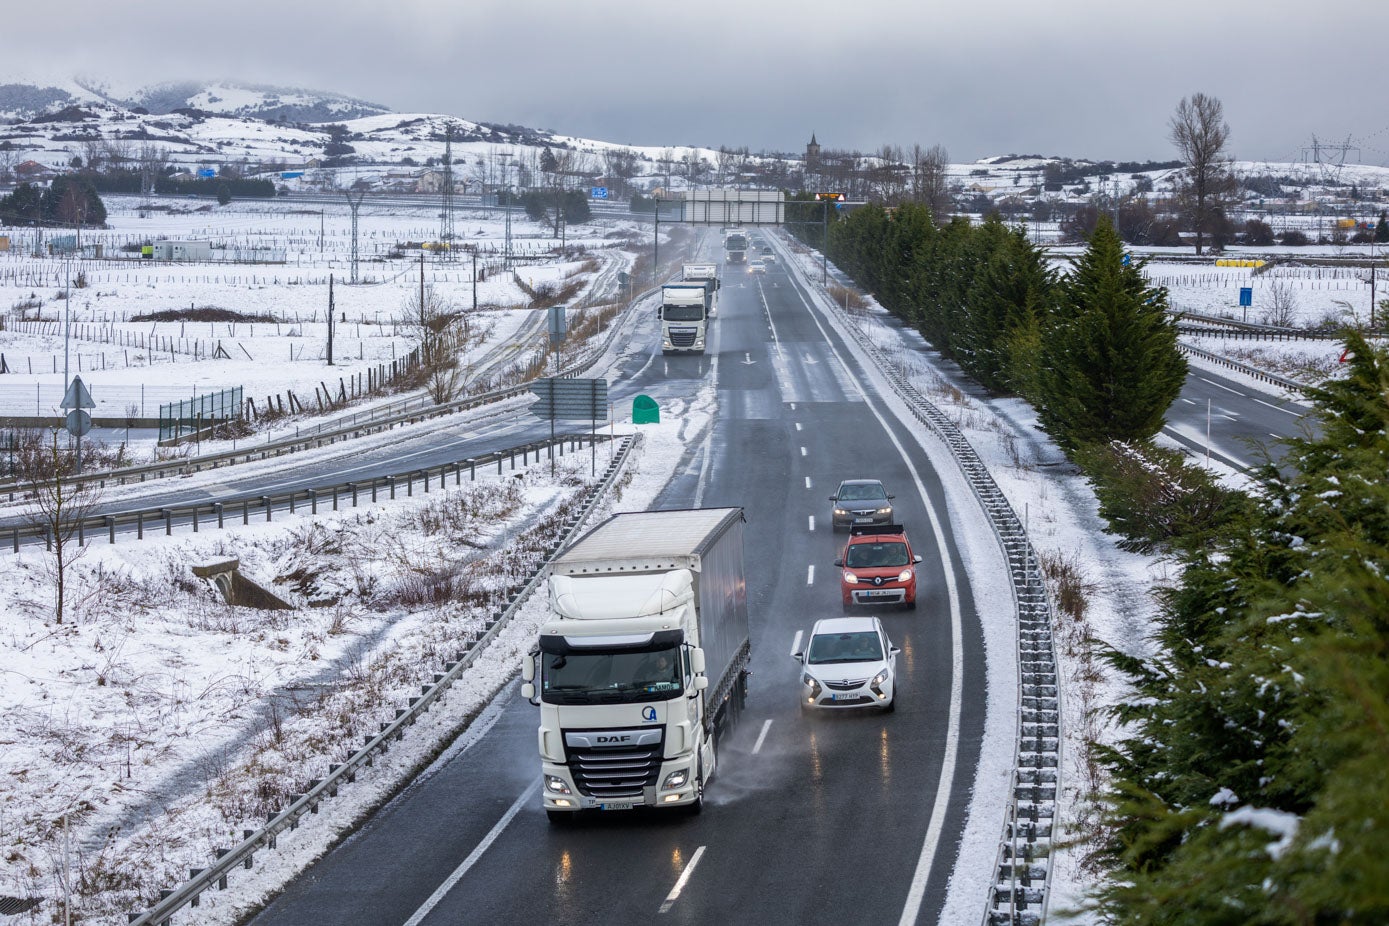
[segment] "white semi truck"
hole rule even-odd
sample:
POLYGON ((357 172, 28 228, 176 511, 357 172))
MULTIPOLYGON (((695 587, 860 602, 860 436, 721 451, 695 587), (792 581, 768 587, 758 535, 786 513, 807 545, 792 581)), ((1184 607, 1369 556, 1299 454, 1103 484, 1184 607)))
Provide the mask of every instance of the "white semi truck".
POLYGON ((720 282, 717 275, 718 266, 714 263, 687 263, 682 266, 682 282, 698 282, 704 284, 706 291, 706 313, 709 318, 715 317, 717 313, 718 293, 720 282))
POLYGON ((539 746, 544 806, 552 822, 567 822, 580 810, 624 810, 638 807, 681 808, 697 813, 717 767, 719 739, 736 721, 746 699, 749 632, 743 557, 743 509, 717 508, 616 514, 560 553, 549 569, 549 619, 541 628, 537 647, 523 663, 523 694, 540 706, 539 746))
POLYGON ((660 313, 662 345, 663 353, 689 352, 704 353, 706 348, 708 319, 707 290, 703 282, 676 282, 662 285, 660 313))

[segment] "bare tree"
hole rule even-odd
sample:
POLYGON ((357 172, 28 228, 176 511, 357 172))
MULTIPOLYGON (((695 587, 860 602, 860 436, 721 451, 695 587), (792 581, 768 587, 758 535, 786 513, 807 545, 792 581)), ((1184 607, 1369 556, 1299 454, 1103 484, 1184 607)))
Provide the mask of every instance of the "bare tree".
POLYGON ((456 308, 429 286, 424 286, 409 297, 397 324, 419 340, 425 388, 437 404, 443 404, 456 397, 462 385, 459 367, 459 355, 468 340, 469 328, 467 316, 456 308))
POLYGON ((1286 328, 1294 326, 1299 314, 1300 305, 1298 297, 1290 283, 1278 281, 1267 288, 1268 302, 1260 317, 1261 323, 1265 325, 1286 328))
POLYGON ((79 483, 75 479, 76 461, 74 452, 61 444, 58 428, 47 431, 30 431, 22 438, 16 462, 21 484, 25 486, 29 501, 25 519, 43 535, 50 554, 46 567, 54 587, 54 617, 57 624, 64 622, 67 579, 70 568, 86 552, 79 533, 79 523, 92 515, 101 495, 99 484, 94 482, 79 483))
POLYGON ((912 198, 928 207, 938 223, 950 212, 952 203, 948 173, 949 155, 945 148, 938 144, 924 150, 918 144, 913 146, 911 158, 912 174, 911 180, 912 198))
POLYGON ((148 195, 154 192, 156 182, 163 174, 169 163, 170 158, 168 148, 147 143, 140 146, 137 158, 138 166, 141 179, 141 190, 143 195, 148 195))
POLYGON ((614 192, 619 197, 625 197, 627 193, 629 182, 636 173, 638 158, 637 152, 629 148, 615 148, 604 151, 604 158, 605 170, 610 184, 615 188, 614 192))
POLYGON ((1178 189, 1179 206, 1196 234, 1195 253, 1201 255, 1205 236, 1222 216, 1225 202, 1237 187, 1225 151, 1230 131, 1223 115, 1223 105, 1219 99, 1195 92, 1191 97, 1182 99, 1169 123, 1169 136, 1185 165, 1178 189))

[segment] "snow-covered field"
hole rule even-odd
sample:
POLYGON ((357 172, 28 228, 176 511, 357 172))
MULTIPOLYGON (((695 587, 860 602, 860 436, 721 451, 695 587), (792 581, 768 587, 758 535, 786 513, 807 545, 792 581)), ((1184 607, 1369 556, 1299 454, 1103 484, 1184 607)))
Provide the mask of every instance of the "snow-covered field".
POLYGON ((446 260, 418 246, 437 239, 438 223, 434 211, 364 207, 359 218, 360 284, 350 285, 351 218, 345 203, 310 212, 290 206, 234 203, 206 211, 146 211, 137 197, 111 197, 110 230, 84 232, 83 245, 102 243, 106 255, 122 255, 121 245, 169 237, 211 241, 213 261, 178 263, 82 259, 33 255, 36 232, 23 232, 9 252, 0 252, 0 311, 7 312, 0 340, 5 372, 0 372, 0 415, 55 415, 67 370, 82 375, 96 402, 95 417, 123 418, 134 405, 143 419, 157 417, 159 403, 240 387, 261 406, 269 395, 283 398, 290 391, 316 410, 315 387, 360 382, 407 355, 419 342, 406 305, 417 299, 422 277, 430 298, 467 318, 470 344, 463 368, 512 340, 533 315, 530 291, 576 292, 570 306, 615 299, 615 273, 633 260, 625 248, 634 223, 609 219, 569 228, 563 252, 547 227, 514 216, 512 254, 525 257, 506 269, 504 219, 500 213, 459 213, 457 233, 478 250, 476 287, 471 254, 461 252, 446 260), (136 321, 137 315, 227 309, 253 321, 136 321), (230 253, 250 254, 255 247, 286 255, 284 264, 227 263, 216 258, 230 253), (327 366, 327 324, 331 277, 334 322, 333 367, 327 366), (83 286, 65 286, 80 277, 83 286))

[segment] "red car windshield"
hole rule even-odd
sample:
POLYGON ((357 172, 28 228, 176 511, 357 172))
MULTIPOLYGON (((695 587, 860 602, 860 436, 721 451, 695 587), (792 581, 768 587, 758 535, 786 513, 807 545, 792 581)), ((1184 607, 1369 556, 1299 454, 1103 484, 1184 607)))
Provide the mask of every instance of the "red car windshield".
POLYGON ((910 560, 906 544, 902 542, 877 542, 873 543, 857 543, 849 545, 844 565, 850 568, 898 567, 909 565, 910 560))

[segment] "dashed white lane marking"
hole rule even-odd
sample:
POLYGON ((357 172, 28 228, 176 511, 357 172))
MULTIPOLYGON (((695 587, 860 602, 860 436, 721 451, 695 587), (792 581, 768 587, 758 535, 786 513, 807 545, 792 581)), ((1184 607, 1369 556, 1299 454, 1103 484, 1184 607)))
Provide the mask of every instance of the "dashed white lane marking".
POLYGON ((1292 416, 1300 418, 1304 416, 1302 412, 1290 409, 1256 398, 1253 401, 1292 416))
POLYGON ((813 532, 815 529, 815 518, 813 514, 808 517, 808 526, 810 531, 813 532))
POLYGON ((799 652, 803 634, 803 630, 797 630, 795 634, 790 652, 792 656, 799 652))
POLYGON ((808 566, 807 581, 807 585, 813 585, 814 582, 815 566, 812 564, 808 566))
POLYGON ((658 912, 663 915, 670 909, 678 898, 691 877, 706 847, 700 845, 692 855, 688 864, 684 869, 676 883, 662 904, 658 912))
POLYGON ((802 425, 799 421, 795 423, 795 428, 798 432, 802 430, 802 425))
POLYGON ((768 734, 772 721, 771 717, 765 720, 752 752, 754 755, 759 753, 768 734))
POLYGON ((459 866, 406 922, 405 926, 418 926, 425 918, 444 898, 501 834, 526 803, 531 801, 539 785, 538 781, 521 794, 510 808, 459 866))
POLYGON ((803 446, 799 448, 801 456, 803 457, 807 456, 807 449, 803 446))
POLYGON ((1189 399, 1183 397, 1182 400, 1188 404, 1193 405, 1197 405, 1198 403, 1196 401, 1189 399))
POLYGON ((1236 395, 1243 397, 1248 397, 1246 394, 1226 386, 1203 377, 1199 377, 1205 382, 1211 385, 1236 395))
POLYGON ((805 485, 806 489, 812 488, 811 478, 807 476, 805 479, 805 485))

